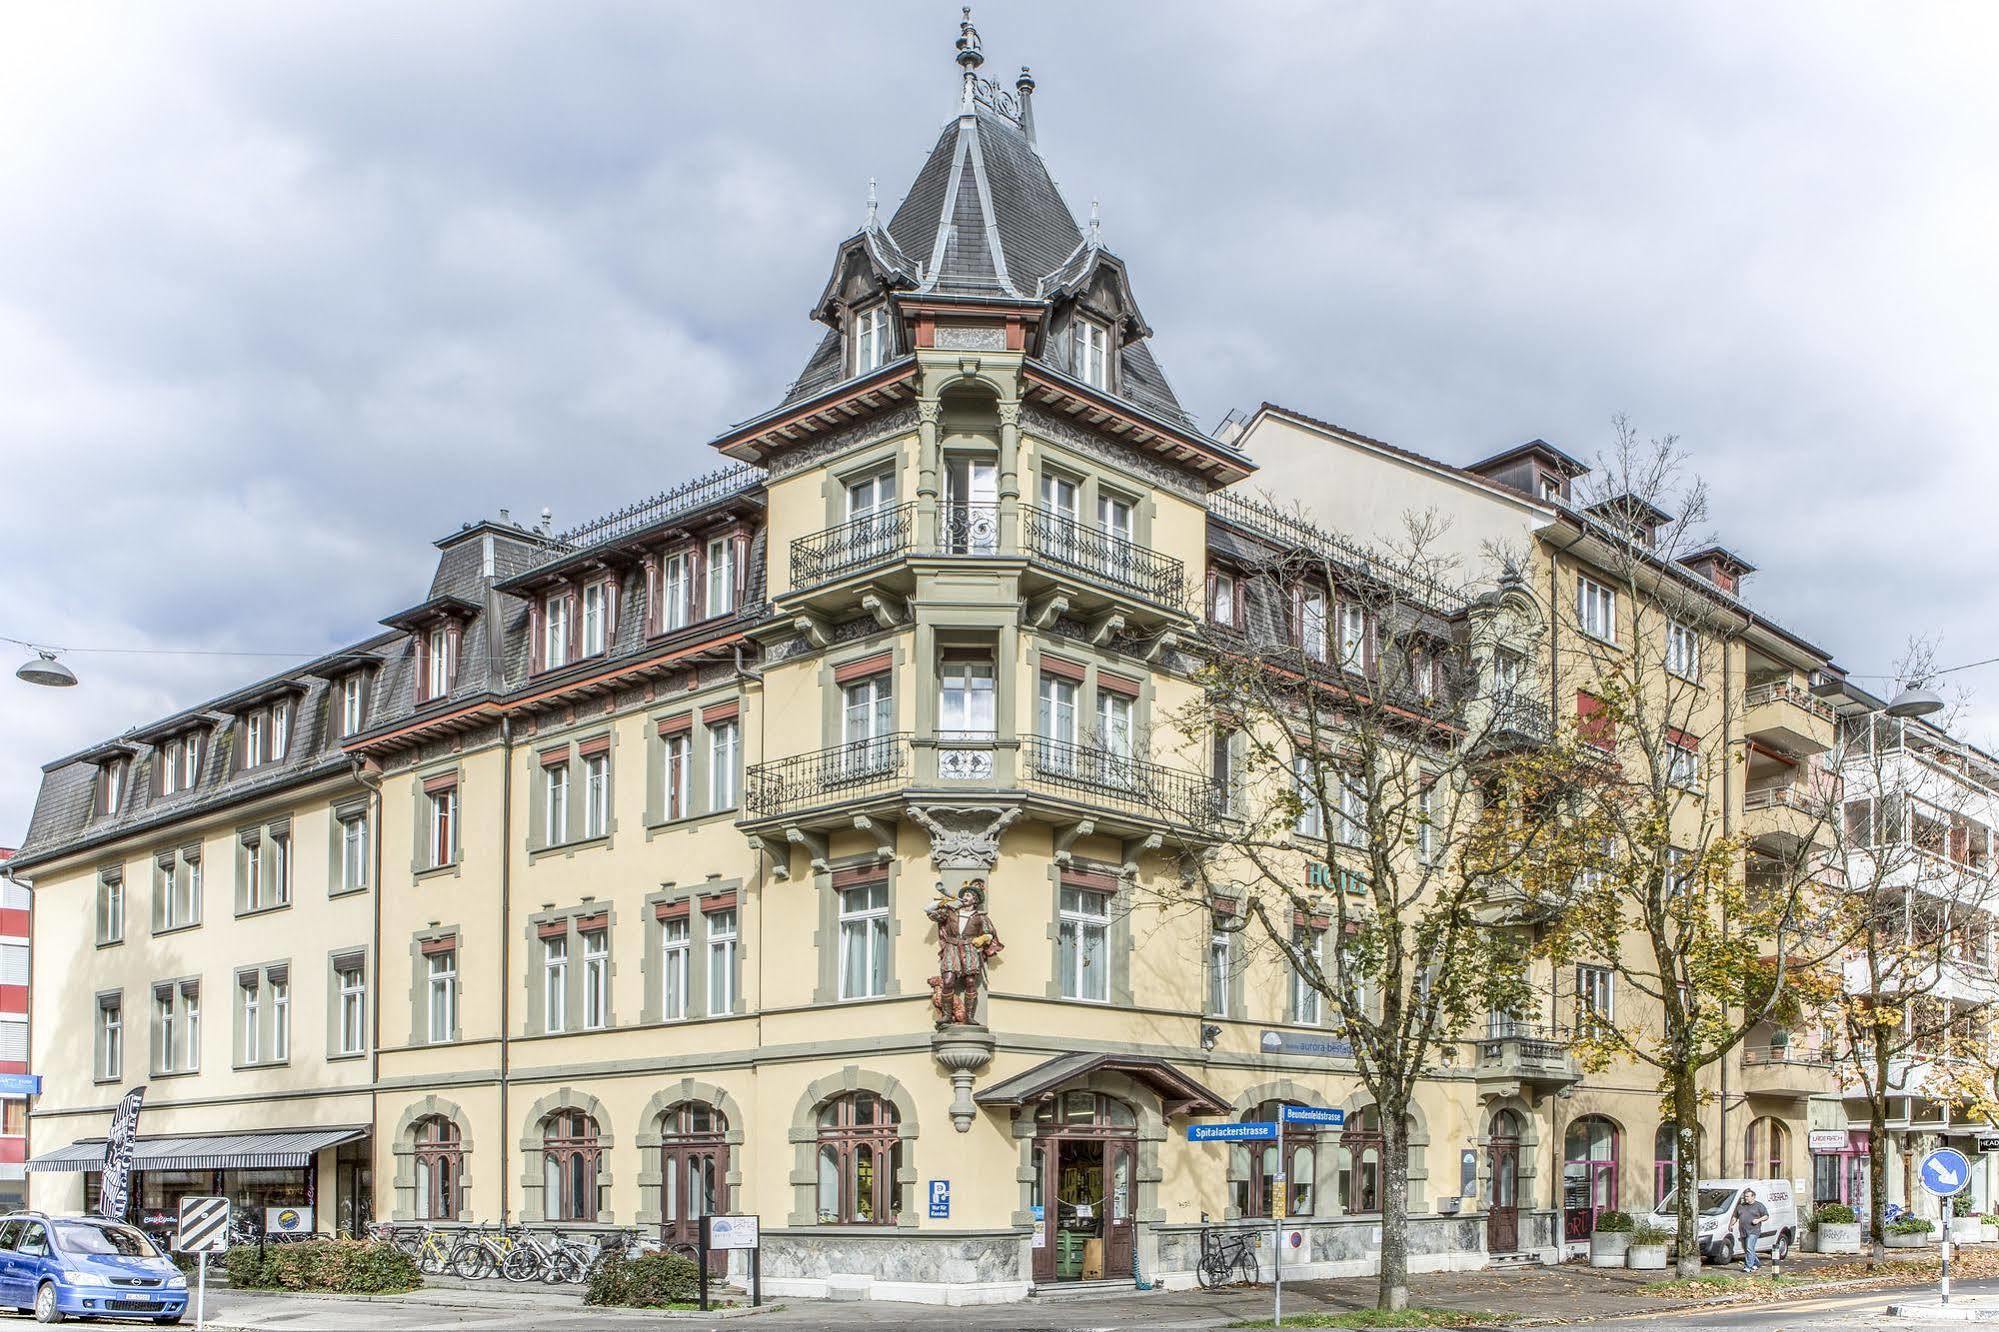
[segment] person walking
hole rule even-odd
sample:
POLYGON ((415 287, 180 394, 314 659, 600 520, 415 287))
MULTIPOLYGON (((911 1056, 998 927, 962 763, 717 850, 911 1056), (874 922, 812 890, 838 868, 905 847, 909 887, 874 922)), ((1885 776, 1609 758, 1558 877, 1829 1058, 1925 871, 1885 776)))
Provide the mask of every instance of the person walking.
POLYGON ((1743 1244, 1743 1270, 1749 1273, 1758 1269, 1757 1247, 1762 1225, 1769 1215, 1767 1207, 1759 1201, 1754 1189, 1745 1189, 1734 1210, 1734 1219, 1743 1244))

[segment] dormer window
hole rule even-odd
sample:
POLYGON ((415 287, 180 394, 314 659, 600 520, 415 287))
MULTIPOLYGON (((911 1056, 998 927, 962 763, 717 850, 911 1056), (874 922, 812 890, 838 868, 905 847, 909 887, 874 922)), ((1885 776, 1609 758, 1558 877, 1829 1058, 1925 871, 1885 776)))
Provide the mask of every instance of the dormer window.
POLYGON ((454 686, 458 662, 459 634, 455 625, 440 622, 425 630, 419 644, 422 659, 419 668, 420 702, 446 697, 454 686))
POLYGON ((1559 478, 1543 474, 1541 481, 1542 499, 1552 502, 1560 502, 1563 498, 1563 485, 1559 478))
POLYGON ((365 712, 365 679, 359 671, 341 678, 338 687, 338 729, 341 737, 348 737, 359 733, 362 728, 365 712))
POLYGON ((245 767, 255 767, 263 761, 265 750, 267 716, 262 710, 250 714, 245 720, 243 763, 245 767))
POLYGON ((612 583, 601 581, 585 586, 582 591, 581 630, 581 655, 587 657, 601 655, 607 650, 610 633, 612 583))
POLYGON ((240 767, 247 769, 283 759, 288 751, 291 705, 289 701, 279 701, 244 715, 242 721, 242 747, 239 756, 240 767))
POLYGON ((1079 316, 1073 323, 1074 365, 1076 376, 1089 386, 1108 391, 1110 387, 1109 346, 1109 331, 1103 323, 1079 316))
POLYGON ((192 789, 198 780, 201 760, 202 740, 200 732, 190 732, 168 740, 161 746, 158 778, 161 795, 170 795, 192 789))
POLYGON ((573 625, 573 596, 566 591, 546 598, 544 603, 543 668, 552 670, 567 665, 570 659, 573 625))
POLYGON ((853 353, 853 374, 863 374, 878 368, 888 361, 890 349, 890 330, 888 309, 885 303, 879 303, 858 311, 853 316, 851 342, 853 353))
POLYGON ((115 814, 120 808, 124 795, 129 759, 115 758, 104 763, 100 770, 97 806, 96 812, 101 815, 115 814))

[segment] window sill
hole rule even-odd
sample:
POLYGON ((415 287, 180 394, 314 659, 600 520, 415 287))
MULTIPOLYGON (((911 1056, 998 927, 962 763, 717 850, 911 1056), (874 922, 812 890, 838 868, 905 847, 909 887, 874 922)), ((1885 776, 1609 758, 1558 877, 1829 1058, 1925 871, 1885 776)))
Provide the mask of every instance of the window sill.
POLYGON ((98 1086, 116 1086, 121 1084, 123 1081, 122 1072, 109 1077, 93 1077, 92 1084, 98 1086))
POLYGON ((529 859, 530 863, 546 857, 558 855, 569 856, 579 851, 609 847, 613 835, 608 832, 596 836, 529 848, 529 859))
POLYGON ((330 889, 327 895, 330 901, 367 894, 369 887, 365 885, 334 890, 330 889))
POLYGON ((654 821, 649 818, 646 824, 646 831, 648 839, 662 833, 683 830, 719 820, 734 822, 737 814, 737 807, 733 805, 727 808, 670 819, 654 821))
POLYGON ((267 915, 277 912, 290 909, 293 904, 290 900, 263 906, 246 907, 236 911, 235 916, 239 919, 267 915))
POLYGON ((442 865, 438 865, 415 871, 413 877, 419 881, 429 878, 458 874, 460 867, 460 862, 454 861, 442 865))
POLYGON ((1579 627, 1578 632, 1581 637, 1600 645, 1615 649, 1620 645, 1614 637, 1605 637, 1597 633, 1579 627))
POLYGON ((200 1069, 187 1070, 165 1071, 154 1070, 150 1075, 151 1079, 158 1080, 186 1078, 199 1075, 200 1069))
POLYGON ((126 942, 122 937, 110 939, 102 939, 98 940, 95 946, 99 950, 121 946, 126 942))
POLYGON ((256 1071, 289 1067, 291 1060, 287 1058, 282 1060, 264 1060, 252 1062, 238 1062, 232 1064, 231 1071, 237 1072, 246 1071, 256 1071))
POLYGON ((368 1052, 366 1050, 348 1052, 328 1053, 325 1057, 326 1062, 332 1063, 339 1062, 350 1062, 367 1058, 368 1052))
POLYGON ((158 928, 152 931, 153 937, 157 937, 184 932, 200 928, 203 922, 195 921, 189 923, 158 928))

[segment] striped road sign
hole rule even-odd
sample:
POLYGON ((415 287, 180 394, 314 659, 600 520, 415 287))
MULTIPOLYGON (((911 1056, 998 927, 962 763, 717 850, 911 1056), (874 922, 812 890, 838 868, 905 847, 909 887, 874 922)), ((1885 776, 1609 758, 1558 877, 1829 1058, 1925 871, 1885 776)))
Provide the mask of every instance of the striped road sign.
POLYGON ((190 1253, 221 1253, 228 1247, 230 1214, 230 1203, 226 1197, 185 1197, 180 1200, 177 1234, 174 1247, 179 1251, 190 1253))

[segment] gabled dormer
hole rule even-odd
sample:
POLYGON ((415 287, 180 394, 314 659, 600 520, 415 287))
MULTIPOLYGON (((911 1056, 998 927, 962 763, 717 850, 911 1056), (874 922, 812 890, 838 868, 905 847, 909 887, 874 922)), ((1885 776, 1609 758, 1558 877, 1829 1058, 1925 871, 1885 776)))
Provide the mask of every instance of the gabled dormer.
POLYGON ((298 706, 310 690, 302 680, 286 679, 271 681, 222 701, 217 707, 234 718, 231 766, 234 772, 251 771, 284 761, 292 754, 298 735, 298 706))
POLYGON ((126 739, 149 748, 151 753, 151 789, 153 796, 162 798, 180 795, 197 788, 203 778, 211 737, 218 719, 203 713, 185 713, 146 729, 130 733, 126 739))
POLYGON ((1546 503, 1564 505, 1572 502, 1572 481, 1590 471, 1586 465, 1544 441, 1537 438, 1473 463, 1463 470, 1546 503))
POLYGON ((122 812, 130 796, 131 778, 140 750, 136 744, 115 740, 79 755, 80 760, 93 766, 95 770, 91 802, 92 819, 114 817, 122 812))
POLYGON ((1625 536, 1639 546, 1649 549, 1656 547, 1660 530, 1673 521, 1673 517, 1641 496, 1625 493, 1589 505, 1587 512, 1607 527, 1625 536))
POLYGON ((467 626, 474 620, 480 609, 476 603, 454 595, 442 595, 383 619, 382 623, 409 633, 415 660, 413 675, 413 702, 420 707, 447 697, 457 688, 467 626))

